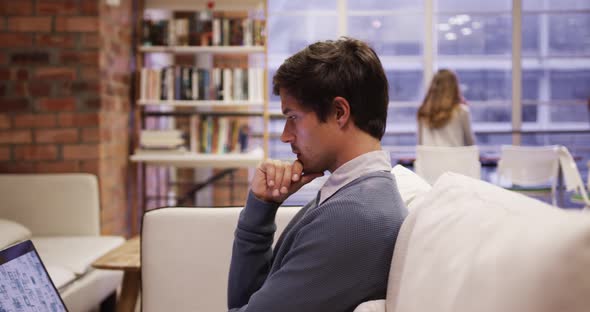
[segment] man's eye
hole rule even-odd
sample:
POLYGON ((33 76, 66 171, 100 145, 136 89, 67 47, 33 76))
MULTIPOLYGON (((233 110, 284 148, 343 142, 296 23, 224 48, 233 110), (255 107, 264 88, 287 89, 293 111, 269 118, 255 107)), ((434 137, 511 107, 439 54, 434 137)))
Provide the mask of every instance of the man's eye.
POLYGON ((287 115, 287 119, 288 119, 292 120, 296 118, 296 116, 292 115, 288 116, 287 115))

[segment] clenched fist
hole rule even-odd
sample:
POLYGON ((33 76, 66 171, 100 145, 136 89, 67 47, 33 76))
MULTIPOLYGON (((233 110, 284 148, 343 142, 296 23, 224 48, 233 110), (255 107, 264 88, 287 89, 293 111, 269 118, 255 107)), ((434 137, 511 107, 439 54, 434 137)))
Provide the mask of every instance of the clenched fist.
POLYGON ((297 159, 293 163, 277 160, 267 159, 259 164, 256 170, 251 186, 251 190, 258 199, 268 202, 274 202, 281 203, 292 194, 299 190, 302 186, 323 175, 323 173, 303 173, 303 164, 297 159))

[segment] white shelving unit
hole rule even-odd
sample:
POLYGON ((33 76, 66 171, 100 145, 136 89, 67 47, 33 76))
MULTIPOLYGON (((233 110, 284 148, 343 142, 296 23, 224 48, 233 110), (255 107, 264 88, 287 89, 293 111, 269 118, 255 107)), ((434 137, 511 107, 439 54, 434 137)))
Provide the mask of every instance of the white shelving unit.
MULTIPOLYGON (((162 130, 169 126, 173 129, 182 129, 188 137, 187 145, 193 144, 195 133, 204 133, 200 130, 192 131, 193 116, 204 116, 236 118, 258 118, 264 123, 265 134, 269 123, 267 81, 267 46, 259 45, 260 41, 252 40, 253 45, 207 46, 181 45, 164 46, 158 45, 144 45, 142 39, 136 49, 136 64, 138 69, 148 68, 157 69, 164 68, 162 64, 172 60, 172 64, 203 69, 222 68, 244 68, 245 64, 250 68, 264 68, 259 93, 245 100, 171 100, 147 99, 142 92, 142 83, 139 84, 136 102, 136 115, 139 121, 136 130, 137 135, 143 130, 159 130, 160 124, 154 127, 154 118, 173 118, 169 124, 166 119, 162 119, 162 130), (189 132, 183 118, 190 117, 189 132), (193 64, 186 63, 191 59, 195 60, 193 64), (214 65, 219 61, 221 65, 214 65)), ((194 183, 192 190, 198 192, 204 192, 205 199, 199 199, 199 205, 207 201, 207 192, 212 192, 212 188, 206 186, 229 174, 229 181, 233 181, 233 172, 240 168, 254 168, 265 158, 268 148, 268 135, 263 134, 262 146, 244 153, 198 153, 187 146, 190 151, 183 152, 175 151, 142 150, 137 142, 136 149, 130 157, 130 161, 137 164, 143 185, 141 203, 147 208, 149 200, 156 200, 156 206, 170 205, 169 196, 178 196, 176 188, 182 188, 182 198, 187 198, 187 184, 194 183), (192 178, 186 179, 189 169, 194 169, 192 178), (152 192, 147 192, 148 186, 152 192)), ((152 20, 175 18, 176 12, 185 17, 188 12, 198 12, 207 8, 208 1, 200 0, 140 0, 140 9, 152 20)), ((243 11, 248 11, 247 18, 267 20, 266 1, 258 0, 222 0, 214 2, 213 15, 223 19, 223 12, 228 12, 228 18, 241 15, 243 11)), ((139 34, 143 34, 143 24, 137 24, 139 34)), ((148 88, 161 85, 152 81, 148 88)), ((233 183, 232 190, 228 193, 233 195, 233 183)), ((183 204, 181 201, 173 204, 183 204)), ((141 73, 137 74, 141 80, 141 73)))
MULTIPOLYGON (((146 106, 157 106, 163 108, 195 108, 194 115, 207 114, 221 116, 225 114, 230 115, 243 112, 249 113, 253 116, 259 114, 267 125, 269 117, 266 92, 266 73, 263 79, 263 98, 259 100, 166 100, 141 98, 136 100, 139 110, 147 113, 146 106)), ((170 166, 195 167, 210 167, 214 168, 227 167, 253 167, 265 156, 263 151, 261 158, 257 155, 233 153, 225 154, 184 154, 180 155, 175 152, 161 152, 136 150, 136 154, 131 155, 131 160, 135 162, 141 162, 152 165, 156 164, 170 166)), ((143 60, 149 53, 168 53, 174 55, 204 55, 209 58, 218 55, 242 55, 246 56, 266 54, 266 46, 250 46, 147 46, 138 46, 139 69, 143 67, 143 60)), ((166 10, 196 10, 204 8, 205 4, 192 5, 188 2, 173 0, 169 3, 147 0, 146 8, 160 8, 166 10)), ((247 7, 251 9, 256 7, 256 3, 262 3, 257 0, 250 0, 248 4, 244 3, 238 8, 231 5, 235 1, 222 1, 214 5, 222 10, 243 10, 247 7)), ((267 148, 267 143, 265 138, 263 150, 267 148)), ((173 112, 169 112, 170 117, 175 114, 173 112)), ((163 117, 167 112, 161 112, 163 117)))
POLYGON ((159 105, 163 106, 186 107, 211 108, 222 107, 247 108, 263 108, 265 102, 261 101, 234 101, 212 100, 200 100, 196 101, 188 100, 157 100, 141 99, 136 102, 140 105, 159 105))
POLYGON ((163 53, 186 54, 210 53, 213 54, 245 54, 264 53, 266 49, 262 46, 140 46, 138 50, 143 53, 163 53))
POLYGON ((235 154, 236 153, 224 154, 212 154, 194 153, 188 152, 184 153, 164 152, 139 152, 131 156, 131 161, 136 162, 141 162, 152 165, 171 166, 181 168, 247 168, 254 167, 263 159, 264 155, 263 150, 256 150, 249 153, 235 154))
MULTIPOLYGON (((173 152, 138 151, 129 158, 135 162, 141 162, 151 165, 158 165, 178 167, 189 167, 234 168, 255 167, 264 157, 265 152, 240 154, 241 153, 213 154, 192 153, 180 154, 173 152)), ((267 123, 270 116, 264 99, 258 101, 238 100, 172 100, 138 99, 137 103, 141 111, 147 106, 155 106, 173 108, 195 108, 195 115, 203 114, 216 115, 231 115, 242 112, 249 112, 253 115, 259 114, 267 123)), ((209 46, 205 47, 195 46, 185 47, 141 47, 144 53, 159 52, 163 49, 168 49, 168 52, 175 53, 179 51, 183 53, 197 54, 206 52, 236 54, 257 54, 266 52, 264 47, 248 47, 226 46, 219 47, 209 46)), ((161 115, 175 115, 172 113, 165 113, 161 115)), ((266 77, 263 82, 266 84, 266 77)))

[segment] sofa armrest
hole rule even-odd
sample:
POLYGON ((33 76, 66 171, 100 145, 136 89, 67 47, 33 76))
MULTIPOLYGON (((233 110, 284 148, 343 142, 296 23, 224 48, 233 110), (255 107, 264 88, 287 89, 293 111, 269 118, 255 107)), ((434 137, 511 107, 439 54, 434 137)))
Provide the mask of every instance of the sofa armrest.
POLYGON ((92 174, 0 174, 0 217, 23 224, 36 236, 81 235, 99 235, 99 194, 97 178, 92 174))
MULTIPOLYGON (((142 279, 142 307, 144 312, 169 310, 173 306, 178 311, 223 311, 227 309, 227 283, 234 233, 241 208, 187 208, 176 207, 156 209, 145 213, 143 220, 141 245, 142 279)), ((276 218, 277 228, 276 239, 299 208, 280 207, 276 218)))

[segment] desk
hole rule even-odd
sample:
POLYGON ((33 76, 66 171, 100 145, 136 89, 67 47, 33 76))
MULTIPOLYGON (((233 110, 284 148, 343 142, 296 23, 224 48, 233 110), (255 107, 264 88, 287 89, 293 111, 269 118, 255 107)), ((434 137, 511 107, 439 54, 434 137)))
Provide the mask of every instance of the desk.
MULTIPOLYGON (((492 155, 483 155, 481 156, 480 157, 480 162, 482 167, 496 167, 499 159, 499 154, 498 156, 492 155)), ((405 167, 413 167, 413 164, 415 160, 415 156, 411 155, 412 156, 408 155, 406 156, 402 156, 395 159, 393 159, 397 161, 396 163, 401 165, 405 167)))
POLYGON ((135 309, 135 305, 138 297, 140 285, 140 271, 141 267, 140 260, 140 238, 137 236, 127 241, 122 245, 112 250, 95 261, 92 265, 95 268, 109 270, 121 270, 124 272, 123 279, 123 283, 120 297, 117 301, 116 312, 133 312, 135 309))
MULTIPOLYGON (((486 154, 482 154, 479 158, 482 167, 496 167, 501 155, 486 154)), ((413 164, 416 159, 415 155, 405 155, 392 159, 396 160, 396 164, 399 164, 405 167, 413 167, 413 164)), ((574 155, 573 157, 576 162, 582 159, 582 156, 578 155, 574 155)), ((588 161, 588 167, 590 170, 590 161, 588 161)))

